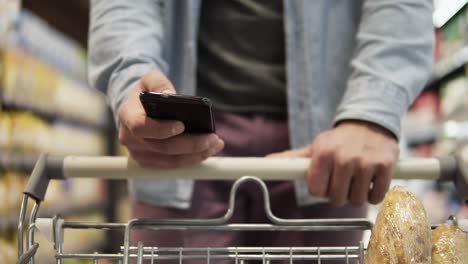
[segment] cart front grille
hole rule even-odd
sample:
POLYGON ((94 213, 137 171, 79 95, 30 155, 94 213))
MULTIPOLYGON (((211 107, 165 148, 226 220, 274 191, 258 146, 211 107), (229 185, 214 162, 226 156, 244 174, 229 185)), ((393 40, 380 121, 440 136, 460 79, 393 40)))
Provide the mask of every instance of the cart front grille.
POLYGON ((203 262, 207 264, 228 260, 232 263, 239 264, 248 263, 252 261, 267 263, 281 261, 281 263, 294 263, 297 261, 309 261, 314 260, 317 262, 326 263, 332 260, 339 260, 343 263, 351 263, 352 260, 362 260, 363 250, 363 246, 353 247, 242 247, 208 248, 169 248, 145 247, 140 243, 138 247, 130 247, 130 257, 144 260, 150 260, 155 263, 164 260, 175 260, 179 263, 189 262, 196 259, 198 263, 203 262))

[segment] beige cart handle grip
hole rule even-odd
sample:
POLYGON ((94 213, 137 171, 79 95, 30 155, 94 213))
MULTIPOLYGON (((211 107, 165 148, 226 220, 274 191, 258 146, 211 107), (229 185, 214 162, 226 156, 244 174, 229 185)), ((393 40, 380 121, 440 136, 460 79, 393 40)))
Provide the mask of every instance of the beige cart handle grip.
MULTIPOLYGON (((179 169, 169 170, 153 170, 143 169, 130 159, 126 157, 90 157, 68 156, 63 160, 63 172, 65 178, 100 177, 114 179, 128 179, 135 178, 158 179, 181 179, 214 180, 234 180, 246 175, 255 176, 264 180, 288 180, 303 179, 311 159, 303 158, 256 158, 250 157, 246 158, 222 157, 214 157, 210 158, 198 165, 179 169)), ((400 161, 396 166, 394 179, 413 179, 436 180, 440 178, 440 163, 438 159, 434 158, 427 159, 413 159, 400 161)))
MULTIPOLYGON (((24 193, 42 201, 50 179, 80 178, 131 179, 139 178, 144 179, 186 179, 209 180, 234 180, 246 175, 255 176, 264 180, 288 180, 303 179, 310 162, 308 158, 262 158, 244 157, 240 158, 228 157, 216 157, 210 158, 200 164, 184 168, 169 170, 155 170, 143 169, 127 157, 109 157, 71 156, 62 157, 48 156, 44 154, 38 160, 24 193)), ((458 170, 457 160, 453 157, 447 157, 442 159, 432 158, 402 160, 397 163, 393 179, 451 180, 455 182, 461 182, 461 186, 467 182, 466 178, 456 177, 458 170)))

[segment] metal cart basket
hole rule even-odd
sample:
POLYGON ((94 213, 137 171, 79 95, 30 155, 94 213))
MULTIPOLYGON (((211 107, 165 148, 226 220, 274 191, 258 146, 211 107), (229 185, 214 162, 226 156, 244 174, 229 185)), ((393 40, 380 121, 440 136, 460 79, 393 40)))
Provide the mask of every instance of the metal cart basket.
MULTIPOLYGON (((96 263, 104 259, 113 260, 123 264, 134 263, 158 263, 162 260, 171 260, 181 264, 187 261, 195 260, 209 264, 222 260, 237 264, 254 261, 265 263, 280 261, 292 263, 302 260, 313 260, 319 263, 326 263, 331 260, 339 260, 345 263, 362 263, 365 250, 363 243, 341 247, 233 247, 215 248, 205 247, 183 248, 163 248, 144 245, 140 242, 135 245, 130 245, 130 231, 137 229, 162 230, 209 230, 232 231, 323 231, 366 230, 372 229, 372 223, 367 219, 284 219, 276 217, 272 212, 267 188, 263 180, 291 180, 303 178, 310 160, 303 158, 287 159, 281 158, 210 158, 201 164, 188 168, 172 170, 147 170, 138 166, 131 160, 125 157, 78 157, 74 156, 60 157, 43 155, 38 159, 24 192, 18 227, 18 264, 34 263, 34 256, 39 246, 33 237, 38 229, 54 244, 56 263, 61 263, 66 259, 89 259, 96 263), (57 216, 52 219, 37 218, 37 214, 50 180, 60 180, 81 177, 100 177, 108 179, 148 178, 155 179, 216 179, 235 180, 230 193, 229 208, 223 217, 213 219, 134 219, 126 223, 100 223, 68 222, 57 216), (63 253, 64 229, 119 229, 124 231, 123 245, 118 253, 63 253), (257 183, 263 195, 265 212, 271 223, 263 224, 229 223, 233 212, 236 192, 241 184, 248 181, 257 183), (27 224, 25 220, 29 198, 35 201, 27 224)), ((416 179, 453 181, 460 196, 466 201, 468 200, 468 176, 462 165, 466 163, 454 156, 440 158, 401 160, 397 165, 393 179, 416 179)))

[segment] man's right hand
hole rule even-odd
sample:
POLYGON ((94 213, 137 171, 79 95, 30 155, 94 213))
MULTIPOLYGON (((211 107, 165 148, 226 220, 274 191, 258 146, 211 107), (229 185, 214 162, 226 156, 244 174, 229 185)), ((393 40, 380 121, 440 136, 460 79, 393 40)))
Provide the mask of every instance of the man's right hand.
POLYGON ((146 74, 132 89, 128 97, 120 109, 118 114, 119 120, 119 139, 120 143, 126 146, 131 157, 141 166, 148 168, 168 169, 182 167, 192 165, 200 162, 222 150, 224 146, 224 142, 215 134, 190 134, 184 133, 184 125, 181 121, 157 120, 147 117, 144 109, 139 99, 140 92, 147 91, 176 94, 175 89, 169 80, 160 71, 153 71, 146 74))

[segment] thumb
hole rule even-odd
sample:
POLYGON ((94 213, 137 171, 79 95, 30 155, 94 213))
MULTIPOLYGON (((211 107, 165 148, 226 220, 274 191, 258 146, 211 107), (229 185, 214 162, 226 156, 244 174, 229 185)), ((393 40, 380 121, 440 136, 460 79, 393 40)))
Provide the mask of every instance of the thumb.
POLYGON ((143 91, 154 92, 169 94, 176 94, 176 91, 170 80, 160 71, 154 70, 144 75, 141 80, 142 89, 143 91))

